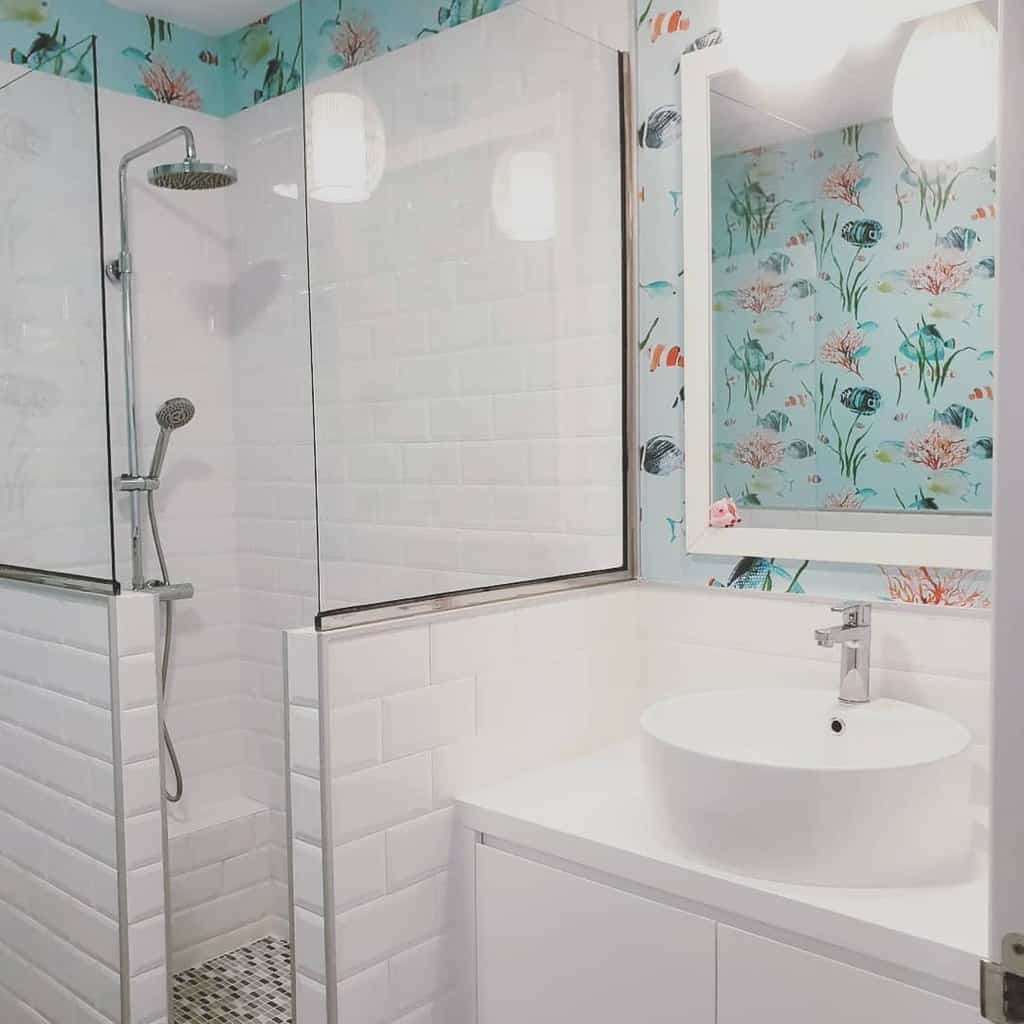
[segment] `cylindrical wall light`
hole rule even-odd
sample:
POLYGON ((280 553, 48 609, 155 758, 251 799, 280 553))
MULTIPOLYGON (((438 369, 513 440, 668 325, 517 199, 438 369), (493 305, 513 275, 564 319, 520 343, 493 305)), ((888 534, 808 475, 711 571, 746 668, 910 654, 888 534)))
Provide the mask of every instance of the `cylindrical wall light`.
POLYGON ((492 205, 498 227, 505 236, 514 241, 530 242, 545 241, 555 237, 557 226, 557 201, 554 159, 549 152, 537 150, 520 150, 504 154, 498 161, 492 184, 492 205))
POLYGON ((371 100, 355 94, 330 92, 313 96, 310 119, 309 164, 309 193, 311 200, 339 204, 363 202, 369 199, 380 183, 386 159, 386 140, 381 119, 371 100))
POLYGON ((914 31, 903 55, 896 77, 893 98, 893 117, 899 137, 912 156, 920 160, 954 161, 979 152, 992 143, 997 132, 998 78, 998 39, 996 29, 975 5, 925 19, 914 31))

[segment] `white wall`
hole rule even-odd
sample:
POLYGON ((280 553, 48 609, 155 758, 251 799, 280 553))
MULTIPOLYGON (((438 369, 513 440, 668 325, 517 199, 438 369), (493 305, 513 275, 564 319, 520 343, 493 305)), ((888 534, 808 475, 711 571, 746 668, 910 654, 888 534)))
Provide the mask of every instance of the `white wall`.
MULTIPOLYGON (((327 609, 615 566, 621 564, 621 264, 618 73, 616 53, 523 8, 515 6, 316 82, 309 89, 308 112, 326 92, 355 92, 379 113, 387 145, 387 172, 370 201, 346 205, 310 202, 310 236, 323 604, 327 609), (491 199, 499 167, 514 153, 539 150, 553 157, 557 218, 552 240, 512 241, 496 218, 491 199)), ((330 144, 331 135, 310 122, 311 152, 330 144)))

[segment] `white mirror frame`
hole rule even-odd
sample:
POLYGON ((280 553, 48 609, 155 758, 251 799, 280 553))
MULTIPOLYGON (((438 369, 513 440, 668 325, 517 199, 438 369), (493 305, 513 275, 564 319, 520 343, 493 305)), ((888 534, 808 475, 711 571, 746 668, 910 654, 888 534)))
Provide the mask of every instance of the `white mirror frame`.
MULTIPOLYGON (((682 119, 685 379, 685 462, 686 542, 689 553, 741 557, 751 555, 811 561, 925 566, 989 570, 992 566, 992 537, 965 533, 971 517, 928 515, 929 522, 944 532, 918 533, 911 517, 893 513, 786 512, 787 519, 801 521, 801 528, 743 525, 731 528, 712 528, 708 521, 709 507, 722 496, 713 494, 713 431, 712 388, 713 358, 711 238, 712 234, 710 101, 713 78, 737 70, 725 43, 682 56, 680 74, 682 119)), ((900 21, 961 5, 963 0, 903 0, 909 10, 900 21)), ((760 512, 756 517, 763 523, 779 516, 760 512)))

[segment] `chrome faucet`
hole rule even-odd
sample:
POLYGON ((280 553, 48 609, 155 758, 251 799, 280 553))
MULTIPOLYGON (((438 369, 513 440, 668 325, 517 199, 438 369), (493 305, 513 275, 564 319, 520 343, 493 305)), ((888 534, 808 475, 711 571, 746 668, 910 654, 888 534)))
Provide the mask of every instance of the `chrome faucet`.
POLYGON ((815 630, 815 640, 819 647, 830 648, 838 643, 842 645, 841 656, 840 687, 839 698, 841 702, 853 704, 866 703, 871 700, 870 685, 871 606, 867 603, 847 603, 831 609, 842 615, 842 625, 815 630))

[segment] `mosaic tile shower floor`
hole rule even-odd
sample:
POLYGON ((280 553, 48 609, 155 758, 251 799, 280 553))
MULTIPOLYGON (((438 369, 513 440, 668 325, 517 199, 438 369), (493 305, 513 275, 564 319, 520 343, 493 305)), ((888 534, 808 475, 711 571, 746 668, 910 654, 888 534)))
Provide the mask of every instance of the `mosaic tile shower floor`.
POLYGON ((288 941, 267 937, 176 975, 173 980, 174 1024, 292 1024, 291 951, 288 941))

